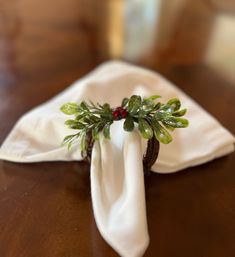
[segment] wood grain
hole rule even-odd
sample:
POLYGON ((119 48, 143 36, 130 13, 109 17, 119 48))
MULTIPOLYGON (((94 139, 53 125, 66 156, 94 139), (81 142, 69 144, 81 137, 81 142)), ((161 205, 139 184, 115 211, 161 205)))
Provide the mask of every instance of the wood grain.
MULTIPOLYGON (((120 22, 124 26, 121 33, 113 34, 113 24, 119 20, 117 15, 114 22, 110 13, 114 13, 112 0, 99 1, 95 0, 12 0, 0 1, 0 143, 5 138, 14 124, 21 115, 35 106, 47 100, 65 88, 76 79, 80 78, 103 61, 117 57, 160 72, 177 85, 220 121, 226 127, 235 135, 235 110, 234 106, 235 94, 235 43, 233 35, 235 31, 235 8, 232 0, 227 0, 222 2, 209 0, 167 0, 161 2, 158 18, 147 24, 145 30, 151 27, 154 34, 152 44, 145 44, 146 37, 131 33, 131 19, 127 19, 120 10, 140 10, 138 14, 133 13, 133 20, 145 7, 126 6, 124 1, 115 1, 119 4, 120 22), (130 59, 125 51, 130 43, 136 42, 135 37, 142 42, 137 47, 146 46, 130 59), (114 34, 117 39, 120 45, 113 56, 111 49, 115 50, 114 34), (112 30, 112 38, 108 35, 112 30)), ((111 257, 117 255, 100 235, 96 227, 92 210, 89 177, 89 166, 84 163, 73 162, 69 163, 60 162, 27 164, 19 164, 0 161, 0 257, 111 257)), ((211 162, 170 175, 155 174, 146 178, 146 195, 148 222, 151 241, 145 257, 199 257, 233 257, 235 252, 235 210, 234 206, 235 188, 235 161, 234 154, 211 162)))

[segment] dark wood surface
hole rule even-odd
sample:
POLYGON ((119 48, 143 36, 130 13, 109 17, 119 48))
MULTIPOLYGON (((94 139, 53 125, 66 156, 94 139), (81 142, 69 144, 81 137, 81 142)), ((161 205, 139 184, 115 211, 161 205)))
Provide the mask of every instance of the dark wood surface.
MULTIPOLYGON (((161 6, 150 6, 152 1, 148 1, 140 8, 120 0, 101 1, 95 0, 17 0, 5 1, 1 0, 0 6, 0 142, 2 142, 18 118, 26 111, 50 98, 102 62, 109 59, 118 58, 158 71, 175 83, 213 115, 235 135, 235 5, 233 0, 185 0, 173 0, 155 1, 161 6), (144 29, 138 25, 139 21, 149 20, 144 29), (140 18, 145 9, 148 17, 153 19, 140 18), (123 15, 128 9, 130 18, 123 15), (137 48, 133 53, 129 50, 137 48)), ((67 163, 60 162, 27 164, 19 164, 0 161, 0 257, 111 257, 117 255, 100 235, 96 227, 92 211, 89 178, 89 168, 87 164, 75 162, 67 163)), ((235 153, 206 164, 169 175, 154 174, 146 179, 146 195, 149 232, 151 241, 144 257, 235 257, 235 153)))

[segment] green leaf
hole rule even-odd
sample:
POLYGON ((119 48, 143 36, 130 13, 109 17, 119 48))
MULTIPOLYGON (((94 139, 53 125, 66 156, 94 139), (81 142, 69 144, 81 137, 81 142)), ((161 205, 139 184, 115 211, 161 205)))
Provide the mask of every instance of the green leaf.
POLYGON ((124 98, 122 101, 122 105, 120 106, 125 107, 126 106, 129 100, 128 98, 124 98))
POLYGON ((86 115, 87 114, 78 114, 75 118, 76 121, 79 121, 83 119, 86 115))
POLYGON ((86 153, 87 145, 86 137, 86 133, 83 133, 81 136, 80 146, 82 155, 83 157, 86 153))
POLYGON ((80 104, 80 107, 84 110, 89 111, 89 108, 86 102, 84 101, 83 100, 80 104))
POLYGON ((99 103, 97 103, 97 106, 101 108, 99 109, 103 109, 103 106, 99 103))
POLYGON ((75 129, 80 130, 84 128, 84 125, 81 123, 77 124, 79 123, 72 125, 68 126, 72 129, 75 129))
POLYGON ((151 139, 153 136, 153 131, 151 127, 147 121, 145 119, 141 118, 140 118, 138 122, 139 122, 139 124, 138 128, 140 132, 145 139, 151 139))
POLYGON ((74 135, 69 135, 64 137, 63 141, 62 145, 63 143, 63 145, 68 143, 69 141, 73 140, 76 135, 77 137, 77 134, 72 134, 74 135))
POLYGON ((134 128, 134 121, 132 117, 131 116, 127 116, 127 118, 126 118, 124 123, 123 126, 124 130, 127 131, 132 131, 134 128))
POLYGON ((165 119, 171 115, 171 113, 167 111, 161 109, 154 114, 154 115, 156 119, 160 121, 165 119))
POLYGON ((163 121, 162 122, 162 123, 166 129, 167 128, 169 131, 173 131, 176 129, 174 127, 170 126, 166 123, 163 121))
POLYGON ((84 124, 81 123, 75 120, 68 120, 64 123, 67 125, 72 129, 83 129, 84 128, 84 124))
POLYGON ((100 116, 102 119, 111 120, 109 121, 113 120, 112 111, 109 104, 105 103, 102 107, 102 108, 100 112, 100 116))
POLYGON ((91 114, 91 115, 88 116, 90 121, 93 123, 95 123, 99 122, 100 118, 96 117, 96 116, 91 114))
POLYGON ((177 128, 183 128, 187 127, 189 123, 187 119, 176 117, 170 116, 172 117, 169 117, 165 119, 164 118, 164 123, 172 127, 177 128))
POLYGON ((67 103, 63 105, 62 105, 60 109, 64 114, 71 115, 78 113, 79 109, 78 110, 78 105, 75 103, 67 103))
POLYGON ((90 116, 87 116, 83 118, 83 122, 88 123, 86 124, 91 124, 93 122, 90 120, 90 116))
POLYGON ((105 119, 109 121, 112 121, 113 119, 113 118, 111 111, 110 113, 106 113, 100 114, 100 117, 103 119, 105 119))
POLYGON ((106 139, 110 139, 110 124, 106 124, 103 129, 103 134, 106 139))
POLYGON ((111 110, 110 105, 107 103, 106 102, 103 106, 104 111, 106 112, 110 112, 111 110))
POLYGON ((153 111, 157 111, 161 106, 161 103, 159 102, 154 106, 153 111))
POLYGON ((159 122, 154 119, 152 119, 152 122, 154 130, 154 134, 157 140, 162 143, 165 144, 167 144, 171 142, 172 140, 172 138, 168 131, 162 127, 159 123, 159 122))
POLYGON ((154 115, 155 117, 158 121, 161 121, 168 117, 172 115, 173 110, 173 106, 172 106, 168 104, 159 104, 161 105, 159 109, 159 111, 158 109, 154 115))
POLYGON ((173 111, 176 111, 180 109, 181 105, 181 103, 179 99, 175 98, 171 99, 167 102, 167 105, 170 105, 172 107, 173 111))
POLYGON ((68 142, 68 145, 67 146, 69 151, 71 149, 73 142, 74 141, 72 141, 68 142))
POLYGON ((146 99, 144 99, 142 103, 141 110, 143 112, 145 113, 143 114, 148 114, 150 112, 154 109, 154 102, 150 100, 146 99))
POLYGON ((154 101, 156 99, 161 98, 161 96, 159 95, 155 95, 151 96, 143 99, 145 100, 149 100, 154 101))
POLYGON ((170 114, 174 111, 173 106, 172 106, 168 104, 161 104, 161 106, 159 110, 160 111, 164 112, 168 114, 170 114))
POLYGON ((66 120, 65 123, 67 125, 74 125, 76 122, 73 120, 66 120))
POLYGON ((70 149, 74 140, 79 137, 80 133, 81 132, 74 134, 73 135, 69 135, 65 137, 64 138, 62 144, 63 145, 67 145, 68 149, 70 149))
POLYGON ((97 108, 93 101, 89 100, 89 102, 92 108, 97 108))
POLYGON ((173 116, 180 117, 185 115, 187 111, 187 109, 184 109, 177 111, 172 114, 173 116))
POLYGON ((94 140, 98 140, 99 138, 99 126, 97 125, 96 127, 92 129, 92 137, 94 140))
POLYGON ((132 95, 134 96, 131 96, 130 100, 129 100, 127 108, 128 112, 130 112, 132 114, 136 114, 138 111, 140 107, 141 103, 141 97, 137 95, 132 95))

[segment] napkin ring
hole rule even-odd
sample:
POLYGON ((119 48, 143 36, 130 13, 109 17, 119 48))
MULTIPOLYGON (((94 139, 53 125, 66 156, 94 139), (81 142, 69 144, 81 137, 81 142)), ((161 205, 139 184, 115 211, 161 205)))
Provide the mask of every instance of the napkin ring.
POLYGON ((120 106, 112 109, 108 103, 102 105, 98 103, 96 105, 91 101, 87 102, 83 101, 80 103, 67 103, 61 106, 60 110, 67 115, 72 115, 73 119, 66 120, 65 124, 70 128, 76 131, 76 133, 65 137, 63 141, 63 145, 66 144, 70 148, 74 141, 79 140, 81 152, 82 156, 90 162, 94 141, 99 139, 100 134, 102 133, 106 139, 110 139, 110 127, 112 123, 118 120, 124 119, 123 128, 126 131, 131 132, 136 127, 144 139, 148 140, 146 151, 143 158, 144 171, 146 175, 150 171, 158 156, 159 148, 159 142, 166 144, 170 143, 172 139, 170 132, 177 128, 184 128, 188 126, 188 120, 182 117, 186 114, 187 109, 181 109, 181 103, 179 99, 175 98, 171 99, 165 104, 158 101, 161 96, 155 95, 148 97, 142 97, 138 95, 133 95, 129 98, 124 98, 120 106))
MULTIPOLYGON (((159 150, 160 145, 158 140, 154 137, 150 138, 147 143, 147 148, 143 157, 143 164, 144 174, 146 175, 150 175, 151 173, 151 169, 152 165, 156 162, 158 156, 159 150)), ((85 158, 85 162, 86 160, 89 164, 91 161, 92 151, 94 143, 94 139, 92 137, 91 133, 88 133, 86 137, 87 145, 87 154, 85 158)))

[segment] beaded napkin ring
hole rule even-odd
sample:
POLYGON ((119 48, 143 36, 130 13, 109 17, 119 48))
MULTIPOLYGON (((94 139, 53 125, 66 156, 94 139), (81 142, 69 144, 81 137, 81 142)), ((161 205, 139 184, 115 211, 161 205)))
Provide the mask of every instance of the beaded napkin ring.
POLYGON ((102 133, 106 139, 110 139, 110 127, 113 122, 118 120, 125 119, 123 126, 123 130, 130 132, 136 127, 137 127, 142 137, 148 141, 147 149, 143 159, 144 172, 147 173, 155 162, 157 158, 159 150, 159 142, 166 144, 170 143, 172 141, 172 137, 169 132, 174 130, 176 128, 184 128, 188 126, 188 120, 182 117, 186 114, 186 109, 181 109, 181 102, 178 98, 171 99, 165 104, 160 103, 158 100, 161 96, 156 95, 144 98, 137 95, 133 95, 129 98, 123 98, 121 106, 112 109, 108 103, 102 105, 98 103, 96 105, 91 101, 87 102, 83 100, 80 104, 74 103, 67 103, 61 106, 60 110, 65 114, 69 115, 73 115, 73 119, 69 119, 65 123, 68 127, 77 131, 77 133, 66 136, 63 141, 63 145, 67 145, 69 149, 75 140, 80 140, 81 155, 90 161, 92 149, 94 141, 99 139, 99 134, 102 133))

